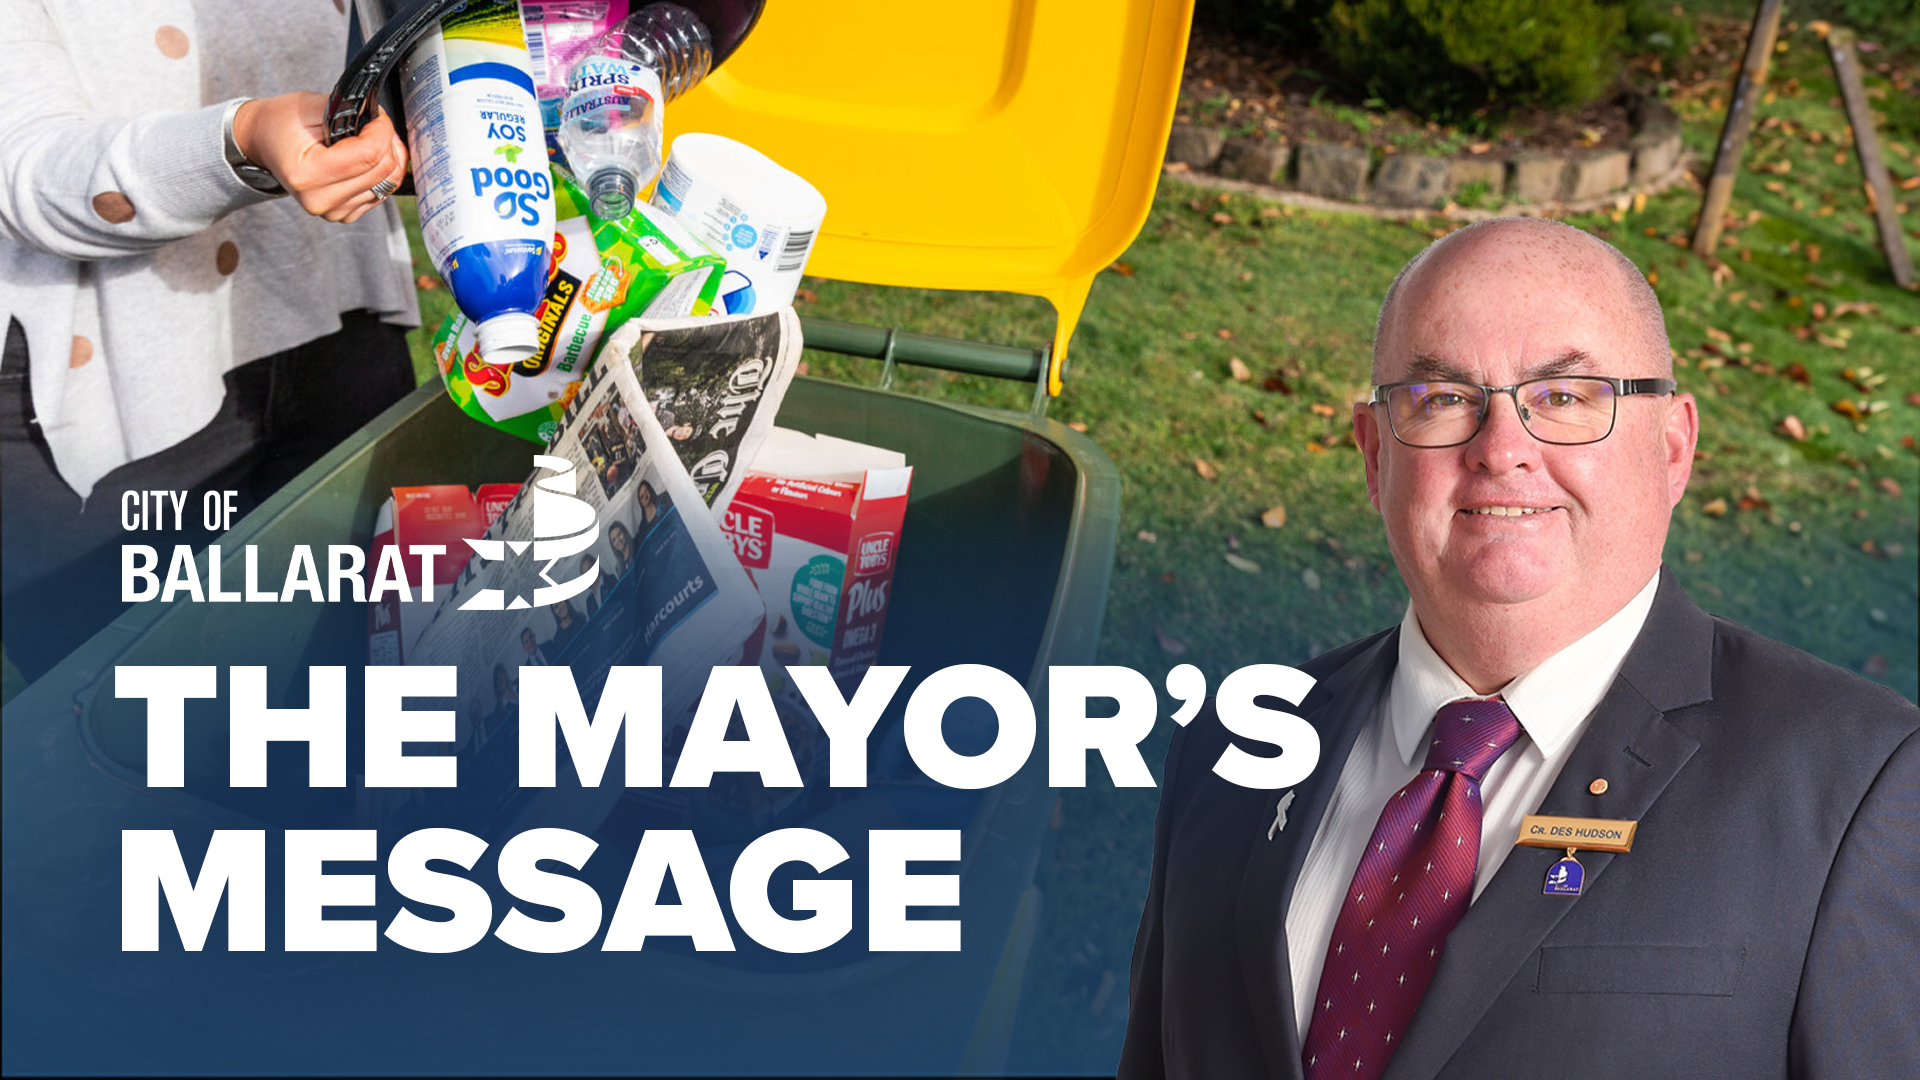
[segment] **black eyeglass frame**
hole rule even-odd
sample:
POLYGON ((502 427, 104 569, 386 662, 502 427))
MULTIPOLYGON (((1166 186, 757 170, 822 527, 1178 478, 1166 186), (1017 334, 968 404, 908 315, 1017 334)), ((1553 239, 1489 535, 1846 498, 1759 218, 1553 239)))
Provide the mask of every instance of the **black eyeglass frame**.
POLYGON ((1619 397, 1647 395, 1665 396, 1678 392, 1677 381, 1667 378, 1626 379, 1592 375, 1546 376, 1510 386, 1500 387, 1485 386, 1454 379, 1419 379, 1373 386, 1367 405, 1386 404, 1389 392, 1404 387, 1442 383, 1477 389, 1483 393, 1475 427, 1467 437, 1456 442, 1431 446, 1412 443, 1400 435, 1394 425, 1392 409, 1387 414, 1389 429, 1399 443, 1415 449, 1446 449, 1468 444, 1483 430, 1494 396, 1505 393, 1513 401, 1524 428, 1536 441, 1550 445, 1574 446, 1598 443, 1610 436, 1618 417, 1618 401, 1619 397), (1517 390, 1537 383, 1575 379, 1605 383, 1612 388, 1614 408, 1606 431, 1593 439, 1576 442, 1561 442, 1540 437, 1526 421, 1526 411, 1519 401, 1517 390))

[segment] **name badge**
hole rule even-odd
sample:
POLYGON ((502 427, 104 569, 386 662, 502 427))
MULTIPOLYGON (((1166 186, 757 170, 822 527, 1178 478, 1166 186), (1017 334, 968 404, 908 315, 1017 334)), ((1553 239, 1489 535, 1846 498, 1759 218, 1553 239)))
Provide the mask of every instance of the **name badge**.
POLYGON ((1630 852, 1638 821, 1608 819, 1528 815, 1523 818, 1516 843, 1520 845, 1550 848, 1570 848, 1623 853, 1630 852))
POLYGON ((1564 849, 1565 856, 1550 867, 1543 885, 1543 895, 1578 897, 1584 888, 1584 868, 1575 855, 1581 849, 1624 853, 1630 851, 1638 821, 1607 819, 1528 815, 1523 818, 1516 843, 1520 845, 1564 849))

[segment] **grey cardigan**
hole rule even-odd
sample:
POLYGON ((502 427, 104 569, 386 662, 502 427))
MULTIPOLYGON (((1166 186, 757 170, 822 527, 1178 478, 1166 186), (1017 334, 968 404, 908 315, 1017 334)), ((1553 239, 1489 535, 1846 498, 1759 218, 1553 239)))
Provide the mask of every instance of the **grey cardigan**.
POLYGON ((87 0, 0 0, 0 212, 0 301, 27 333, 34 410, 61 474, 83 498, 107 471, 180 442, 211 420, 224 398, 223 374, 236 366, 334 332, 342 311, 365 309, 401 326, 419 324, 408 246, 398 213, 390 203, 347 227, 312 218, 290 199, 270 199, 243 185, 224 160, 221 124, 226 104, 235 98, 330 88, 345 59, 346 18, 335 5, 315 0, 294 4, 233 0, 144 0, 136 5, 87 0))

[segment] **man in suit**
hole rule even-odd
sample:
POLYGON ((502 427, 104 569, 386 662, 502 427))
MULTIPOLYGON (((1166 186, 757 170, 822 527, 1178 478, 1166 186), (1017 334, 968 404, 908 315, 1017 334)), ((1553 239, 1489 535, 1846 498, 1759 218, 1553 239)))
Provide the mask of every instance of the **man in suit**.
POLYGON ((1209 708, 1175 735, 1165 767, 1150 886, 1136 947, 1121 1076, 1345 1078, 1920 1076, 1920 712, 1898 695, 1697 609, 1660 564, 1670 514, 1689 479, 1698 421, 1692 397, 1676 392, 1658 302, 1633 265, 1602 241, 1552 221, 1505 219, 1458 230, 1412 261, 1388 293, 1375 340, 1372 401, 1353 410, 1369 488, 1412 602, 1400 626, 1309 661, 1316 685, 1295 711, 1319 733, 1321 757, 1311 777, 1285 792, 1236 788, 1211 768, 1233 739, 1209 708), (1524 814, 1638 821, 1630 852, 1575 852, 1514 845, 1524 814), (1548 886, 1578 872, 1579 893, 1554 895, 1548 886))

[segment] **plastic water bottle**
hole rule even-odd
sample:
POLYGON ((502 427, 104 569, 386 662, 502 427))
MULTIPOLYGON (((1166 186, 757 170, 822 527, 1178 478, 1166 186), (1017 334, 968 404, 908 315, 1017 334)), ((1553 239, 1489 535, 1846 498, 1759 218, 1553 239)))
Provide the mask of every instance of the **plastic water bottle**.
POLYGON ((663 160, 663 106, 702 80, 712 64, 711 35, 696 14, 674 3, 656 3, 640 9, 606 34, 601 44, 577 61, 569 74, 558 137, 563 152, 589 198, 589 213, 602 220, 617 220, 630 214, 637 193, 657 176, 663 160))

